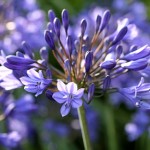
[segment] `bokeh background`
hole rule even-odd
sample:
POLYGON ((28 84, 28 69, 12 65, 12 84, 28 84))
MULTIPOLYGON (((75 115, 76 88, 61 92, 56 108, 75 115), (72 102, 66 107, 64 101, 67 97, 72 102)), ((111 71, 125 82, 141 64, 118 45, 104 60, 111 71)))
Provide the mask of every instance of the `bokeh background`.
MULTIPOLYGON (((127 124, 132 121, 135 116, 137 110, 129 107, 123 101, 118 104, 115 100, 113 101, 109 99, 116 99, 112 96, 106 95, 102 97, 94 99, 90 106, 87 106, 87 117, 89 128, 91 140, 92 140, 93 150, 150 150, 150 131, 149 124, 147 124, 144 130, 140 135, 136 135, 137 131, 133 132, 134 128, 131 127, 132 132, 128 133, 126 132, 127 124)), ((52 101, 40 95, 35 101, 35 103, 39 109, 32 114, 30 114, 30 119, 28 122, 31 126, 30 135, 25 138, 21 145, 20 149, 25 150, 84 150, 83 146, 78 119, 76 111, 72 111, 67 117, 62 118, 59 112, 60 106, 52 101)), ((47 13, 49 9, 53 9, 56 14, 59 18, 61 16, 61 12, 64 8, 68 10, 72 21, 83 13, 89 13, 88 10, 95 7, 107 8, 111 10, 112 14, 119 14, 120 12, 123 14, 129 11, 130 4, 135 3, 139 3, 143 5, 147 16, 146 17, 147 24, 145 31, 150 30, 150 1, 148 0, 135 1, 129 0, 118 0, 114 1, 110 0, 48 0, 37 0, 38 7, 43 11, 43 20, 40 20, 40 22, 35 22, 36 27, 37 26, 42 23, 42 27, 38 31, 38 33, 41 32, 40 38, 34 37, 34 43, 30 42, 32 49, 40 49, 38 48, 47 44, 43 42, 44 38, 44 27, 46 28, 46 20, 48 20, 47 13), (124 8, 127 11, 123 11, 124 8), (38 42, 39 47, 37 45, 38 42)), ((17 99, 23 93, 22 89, 18 89, 13 92, 14 97, 17 99)), ((0 150, 6 150, 4 149, 15 150, 20 150, 17 148, 8 148, 2 145, 1 144, 0 150)), ((5 123, 1 122, 1 131, 4 132, 5 130, 5 123)), ((49 60, 51 64, 57 65, 53 59, 49 60)), ((26 39, 22 36, 22 40, 27 40, 30 35, 26 35, 26 39)), ((135 118, 140 122, 143 117, 135 118)), ((137 8, 137 12, 141 12, 141 10, 137 8)), ((150 37, 150 32, 146 34, 150 37)), ((150 120, 150 115, 146 118, 150 120)), ((142 16, 134 16, 138 18, 142 16)), ((19 11, 22 12, 21 8, 19 11)), ((24 128, 19 129, 23 130, 24 128)), ((136 10, 136 6, 134 9, 136 10)), ((130 11, 132 11, 132 7, 130 11)), ((19 49, 19 43, 18 44, 19 49)))

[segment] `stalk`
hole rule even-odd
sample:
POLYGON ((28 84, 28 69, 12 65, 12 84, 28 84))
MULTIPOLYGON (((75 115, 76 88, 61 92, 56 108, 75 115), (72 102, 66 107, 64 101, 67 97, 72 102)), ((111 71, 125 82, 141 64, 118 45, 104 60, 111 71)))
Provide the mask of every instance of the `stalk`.
POLYGON ((85 150, 92 150, 91 145, 89 134, 86 120, 85 111, 84 106, 82 106, 78 108, 78 113, 79 119, 81 130, 82 136, 84 147, 85 150))

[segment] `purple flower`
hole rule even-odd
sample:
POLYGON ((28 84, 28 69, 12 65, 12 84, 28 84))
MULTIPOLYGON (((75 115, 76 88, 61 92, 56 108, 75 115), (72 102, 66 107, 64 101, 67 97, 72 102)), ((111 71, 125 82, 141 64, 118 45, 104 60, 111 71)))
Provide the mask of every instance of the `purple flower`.
POLYGON ((17 133, 19 132, 13 131, 7 134, 8 133, 0 133, 0 142, 4 145, 8 147, 15 147, 20 143, 21 139, 21 136, 17 133))
POLYGON ((24 76, 20 78, 20 79, 22 83, 23 84, 25 85, 24 89, 29 92, 33 93, 37 93, 34 95, 37 96, 41 94, 42 94, 42 93, 51 82, 51 79, 45 79, 41 70, 38 71, 40 72, 37 72, 33 69, 31 69, 27 71, 28 78, 27 76, 24 76))
POLYGON ((32 96, 28 94, 22 96, 20 96, 22 97, 16 100, 17 101, 12 101, 12 100, 11 98, 9 103, 7 102, 9 104, 5 104, 6 106, 5 111, 4 109, 4 113, 5 117, 10 117, 10 116, 12 117, 14 115, 19 115, 17 114, 22 115, 20 114, 24 115, 28 113, 33 112, 37 110, 37 106, 34 104, 34 100, 32 96))
POLYGON ((0 66, 0 73, 1 71, 0 77, 1 83, 0 81, 0 86, 6 90, 10 90, 18 88, 22 86, 21 82, 14 76, 13 71, 9 69, 4 66, 0 66))
POLYGON ((119 89, 119 92, 132 102, 134 105, 142 109, 150 109, 150 99, 149 101, 150 94, 149 89, 150 91, 150 83, 144 83, 144 79, 142 77, 141 80, 137 86, 127 87, 129 88, 123 88, 119 89))
POLYGON ((77 84, 73 82, 69 82, 66 86, 61 80, 58 80, 57 85, 57 87, 59 91, 54 93, 52 97, 59 103, 65 103, 62 106, 60 111, 62 116, 64 117, 65 116, 70 112, 71 107, 76 108, 80 107, 82 104, 82 99, 81 99, 84 93, 84 89, 82 88, 78 90, 77 88, 77 84))
POLYGON ((130 122, 126 124, 125 129, 126 133, 128 137, 129 141, 133 141, 140 137, 149 127, 149 122, 150 124, 149 117, 149 113, 146 111, 142 111, 144 110, 140 111, 139 111, 134 114, 131 121, 130 122))

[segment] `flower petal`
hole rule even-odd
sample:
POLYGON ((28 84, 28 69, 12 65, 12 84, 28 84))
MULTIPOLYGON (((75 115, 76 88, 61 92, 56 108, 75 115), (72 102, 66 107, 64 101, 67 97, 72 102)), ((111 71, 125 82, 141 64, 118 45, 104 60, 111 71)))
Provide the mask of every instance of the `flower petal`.
POLYGON ((73 99, 71 104, 73 108, 77 108, 81 106, 82 106, 83 101, 80 99, 73 99))
POLYGON ((84 92, 84 88, 80 88, 82 89, 77 90, 77 92, 76 92, 74 97, 75 99, 79 99, 83 96, 84 92))
POLYGON ((39 80, 34 80, 26 76, 21 77, 20 79, 23 85, 24 83, 24 85, 35 84, 36 85, 39 80))
POLYGON ((44 77, 42 71, 43 70, 39 70, 39 75, 40 79, 43 79, 44 77))
POLYGON ((58 90, 62 92, 66 92, 66 85, 60 80, 58 80, 57 85, 58 90))
POLYGON ((37 92, 37 88, 36 85, 28 85, 24 87, 25 90, 32 93, 36 93, 37 92))
POLYGON ((62 92, 55 92, 52 96, 54 100, 58 102, 59 103, 63 103, 67 101, 67 96, 65 99, 65 94, 62 92))
POLYGON ((67 84, 67 92, 70 94, 75 94, 77 91, 77 84, 73 83, 75 82, 71 82, 67 84))
POLYGON ((69 104, 68 106, 65 102, 65 104, 63 104, 60 110, 62 117, 66 116, 70 111, 71 108, 69 104))
POLYGON ((34 70, 35 69, 31 69, 27 71, 28 76, 32 79, 38 80, 36 79, 41 79, 39 73, 34 70))
POLYGON ((42 94, 42 93, 44 89, 38 89, 35 95, 36 97, 41 94, 42 94))

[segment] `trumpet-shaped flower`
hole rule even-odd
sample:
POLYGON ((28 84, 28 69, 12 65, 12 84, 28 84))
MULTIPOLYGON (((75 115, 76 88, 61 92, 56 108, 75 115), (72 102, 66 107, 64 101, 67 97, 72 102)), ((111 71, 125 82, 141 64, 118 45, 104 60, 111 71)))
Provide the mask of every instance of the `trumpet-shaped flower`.
POLYGON ((59 103, 65 103, 62 106, 60 111, 62 116, 66 116, 70 111, 71 107, 76 108, 80 107, 82 104, 82 99, 81 99, 84 93, 84 89, 83 88, 79 89, 77 89, 77 84, 73 83, 75 82, 70 82, 66 85, 60 80, 58 80, 57 85, 57 87, 59 91, 54 93, 52 97, 59 103))
POLYGON ((136 106, 142 109, 150 109, 150 103, 149 99, 150 95, 150 83, 144 83, 144 78, 141 78, 141 79, 140 83, 136 86, 131 86, 133 87, 119 89, 119 92, 132 102, 136 106))
POLYGON ((22 83, 23 84, 25 85, 24 89, 29 92, 33 93, 37 93, 34 95, 37 96, 41 94, 42 94, 42 93, 51 82, 51 79, 45 79, 41 70, 38 71, 40 72, 37 72, 33 69, 31 69, 27 71, 28 78, 27 76, 24 76, 20 78, 20 79, 22 83))

